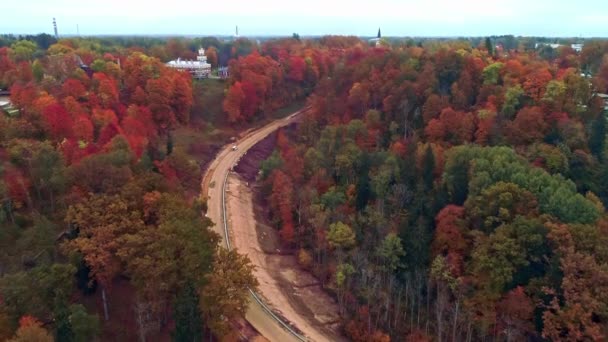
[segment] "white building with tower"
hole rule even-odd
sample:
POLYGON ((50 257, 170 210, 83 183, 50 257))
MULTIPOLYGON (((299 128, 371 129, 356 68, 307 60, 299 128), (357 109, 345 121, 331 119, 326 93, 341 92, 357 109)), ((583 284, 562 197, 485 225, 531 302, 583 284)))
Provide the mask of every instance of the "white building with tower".
POLYGON ((197 60, 181 60, 180 58, 171 61, 166 64, 169 67, 182 71, 186 71, 192 74, 194 78, 206 78, 210 76, 211 70, 211 65, 207 61, 207 57, 203 48, 199 48, 198 53, 197 60))

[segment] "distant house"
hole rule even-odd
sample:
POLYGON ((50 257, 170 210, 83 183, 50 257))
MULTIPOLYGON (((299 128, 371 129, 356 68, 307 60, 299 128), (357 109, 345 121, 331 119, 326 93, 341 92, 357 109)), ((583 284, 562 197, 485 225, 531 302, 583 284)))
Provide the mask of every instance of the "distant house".
POLYGON ((167 66, 181 71, 186 71, 192 74, 194 78, 206 78, 210 76, 211 70, 211 65, 207 61, 204 49, 200 47, 199 52, 196 60, 182 60, 179 58, 166 63, 167 66))
POLYGON ((15 108, 14 108, 8 99, 0 98, 0 113, 4 113, 6 115, 14 117, 19 115, 19 110, 15 108))
POLYGON ((535 49, 542 48, 540 47, 548 46, 552 48, 552 49, 556 49, 564 45, 560 44, 554 43, 536 43, 535 45, 535 49))
MULTIPOLYGON (((566 45, 555 43, 536 43, 535 45, 535 49, 538 49, 542 47, 548 46, 552 48, 553 50, 566 45)), ((577 43, 575 44, 570 44, 570 46, 575 52, 580 53, 582 50, 584 46, 585 45, 581 43, 577 43)))
POLYGON ((576 44, 571 44, 571 48, 578 53, 580 53, 582 50, 584 46, 584 44, 580 44, 578 43, 576 44))

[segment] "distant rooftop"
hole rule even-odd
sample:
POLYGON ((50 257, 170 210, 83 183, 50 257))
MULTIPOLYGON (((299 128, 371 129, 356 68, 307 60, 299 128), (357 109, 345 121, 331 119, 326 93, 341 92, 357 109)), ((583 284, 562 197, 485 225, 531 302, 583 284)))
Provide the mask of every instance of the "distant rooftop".
POLYGON ((179 59, 170 61, 165 64, 169 67, 181 70, 190 72, 195 78, 203 78, 208 77, 211 72, 211 65, 207 61, 204 49, 200 48, 198 52, 197 60, 183 60, 179 59))

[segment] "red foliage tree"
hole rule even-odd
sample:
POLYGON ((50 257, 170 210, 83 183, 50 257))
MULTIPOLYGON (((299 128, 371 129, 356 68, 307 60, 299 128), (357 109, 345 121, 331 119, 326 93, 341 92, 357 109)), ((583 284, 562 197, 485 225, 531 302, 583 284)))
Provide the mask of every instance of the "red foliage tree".
POLYGON ((94 83, 96 86, 96 93, 102 107, 107 108, 111 108, 119 102, 118 93, 118 88, 116 84, 115 80, 102 73, 96 73, 93 75, 94 83))
POLYGON ((35 317, 27 315, 23 316, 19 319, 19 327, 39 326, 43 325, 35 318, 35 317))
POLYGON ((435 94, 431 94, 423 105, 422 114, 424 123, 427 124, 433 119, 438 117, 442 110, 448 106, 448 103, 446 99, 439 96, 435 94))
POLYGON ((545 68, 541 68, 543 69, 536 70, 532 72, 527 75, 523 84, 523 88, 526 94, 530 97, 535 101, 540 101, 544 94, 548 82, 552 80, 552 76, 550 72, 545 68))
POLYGON ((134 92, 131 97, 131 102, 132 102, 137 105, 145 105, 147 100, 147 96, 144 90, 139 86, 137 86, 134 92))
POLYGON ((247 120, 254 116, 259 107, 260 103, 260 99, 257 94, 256 86, 251 82, 246 80, 241 83, 244 96, 244 101, 241 102, 241 106, 243 118, 243 120, 247 120))
POLYGON ((439 119, 432 119, 425 129, 425 133, 429 139, 429 140, 439 142, 447 142, 455 145, 471 141, 475 127, 473 115, 470 113, 465 113, 460 111, 456 111, 451 108, 447 108, 441 111, 439 119))
POLYGON ((289 71, 287 75, 287 78, 293 81, 300 82, 304 79, 304 73, 306 66, 304 58, 297 56, 291 55, 289 61, 289 71))
POLYGON ((98 143, 99 146, 103 146, 112 141, 112 140, 116 135, 121 134, 121 130, 119 126, 115 123, 110 123, 103 128, 99 134, 98 143))
POLYGON ((63 82, 61 94, 64 97, 72 96, 75 99, 79 99, 84 97, 87 91, 84 85, 78 80, 71 78, 63 82))
POLYGON ((291 180, 282 170, 275 170, 272 174, 272 194, 270 198, 270 202, 273 207, 280 214, 281 224, 280 234, 283 240, 288 243, 293 243, 295 234, 292 211, 293 185, 291 180))
POLYGON ((20 108, 26 109, 30 109, 38 96, 38 91, 36 87, 33 83, 29 83, 25 85, 23 85, 16 83, 10 88, 11 94, 11 101, 15 107, 20 108))
POLYGON ((123 119, 121 123, 122 130, 126 137, 132 150, 138 159, 141 156, 148 144, 152 141, 156 141, 157 133, 151 118, 151 114, 148 108, 146 107, 131 105, 127 110, 127 114, 123 119))
POLYGON ((153 119, 157 126, 162 130, 169 130, 173 128, 177 122, 175 114, 171 106, 171 102, 173 91, 173 85, 171 80, 166 77, 159 77, 161 78, 148 80, 146 87, 146 91, 148 95, 147 102, 151 111, 153 119))
POLYGON ((534 326, 532 322, 535 306, 533 302, 525 293, 523 287, 519 286, 507 293, 501 301, 497 305, 498 320, 497 325, 497 331, 501 332, 505 336, 507 340, 523 340, 529 333, 534 331, 534 326))
POLYGON ((475 132, 475 142, 481 145, 486 145, 491 137, 493 129, 496 125, 496 114, 494 109, 487 109, 478 112, 477 121, 477 129, 475 132))
POLYGON ((80 114, 86 112, 85 108, 74 97, 70 96, 68 96, 63 99, 62 103, 64 107, 68 112, 74 118, 80 114))
POLYGON ((47 130, 52 138, 56 141, 60 141, 65 138, 71 138, 73 135, 73 129, 74 125, 71 117, 64 107, 59 104, 55 103, 46 107, 43 112, 43 115, 47 130))
POLYGON ((160 161, 154 161, 154 165, 158 168, 159 172, 164 176, 170 186, 175 189, 179 184, 179 179, 177 176, 176 170, 172 168, 168 160, 164 159, 166 160, 160 161))
POLYGON ((153 139, 157 137, 157 132, 152 119, 152 114, 148 107, 131 105, 127 110, 127 114, 123 120, 122 126, 127 134, 139 134, 148 137, 149 139, 153 139), (134 126, 134 128, 129 127, 132 122, 131 120, 125 121, 129 118, 138 121, 139 125, 134 126))
POLYGON ((74 122, 73 130, 74 132, 74 137, 79 140, 87 142, 92 142, 93 140, 94 128, 92 123, 88 116, 84 115, 79 115, 74 122))
POLYGON ((446 133, 446 128, 444 124, 438 119, 431 119, 430 121, 425 128, 425 134, 430 141, 442 141, 446 133))
POLYGON ((192 83, 190 75, 185 73, 176 73, 173 82, 173 92, 171 105, 174 109, 176 117, 179 123, 186 125, 189 122, 190 112, 193 102, 192 83))
POLYGON ((458 276, 462 275, 464 264, 464 256, 468 245, 463 234, 464 215, 465 211, 463 207, 452 205, 448 205, 441 210, 435 218, 437 226, 434 240, 432 244, 433 255, 446 255, 454 276, 458 276))
POLYGON ((516 117, 508 126, 507 135, 512 144, 519 145, 529 144, 541 140, 546 134, 548 127, 547 122, 541 108, 537 107, 525 107, 518 112, 516 117))
POLYGON ((18 169, 11 167, 5 169, 3 177, 8 189, 8 194, 11 199, 16 202, 19 203, 18 206, 29 202, 29 194, 30 182, 18 169))
POLYGON ((14 68, 14 64, 11 58, 10 59, 10 54, 11 50, 7 47, 4 47, 0 48, 0 82, 2 82, 6 73, 14 68))
POLYGON ((91 115, 92 120, 96 127, 100 128, 100 129, 111 123, 117 123, 118 119, 114 111, 110 109, 94 108, 92 116, 91 115))
POLYGON ((243 91, 242 86, 240 82, 235 82, 229 89, 225 98, 223 102, 223 107, 224 111, 228 114, 228 121, 232 123, 238 122, 243 119, 241 108, 243 102, 245 98, 245 94, 243 91))

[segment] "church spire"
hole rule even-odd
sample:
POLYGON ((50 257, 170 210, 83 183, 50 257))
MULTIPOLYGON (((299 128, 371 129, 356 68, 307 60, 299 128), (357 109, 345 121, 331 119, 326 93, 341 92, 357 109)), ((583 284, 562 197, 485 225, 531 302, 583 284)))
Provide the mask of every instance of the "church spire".
POLYGON ((377 38, 381 38, 381 32, 380 28, 378 29, 377 38))

